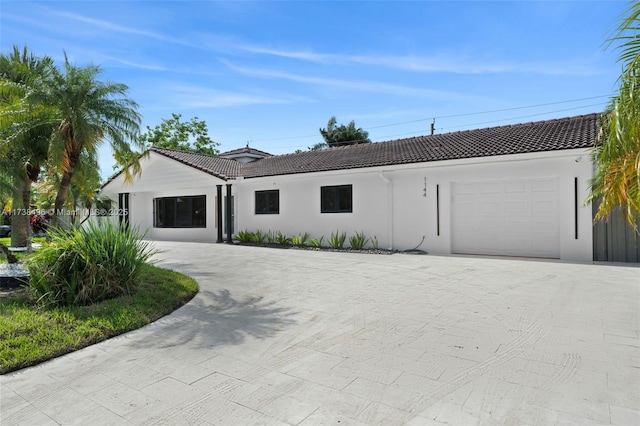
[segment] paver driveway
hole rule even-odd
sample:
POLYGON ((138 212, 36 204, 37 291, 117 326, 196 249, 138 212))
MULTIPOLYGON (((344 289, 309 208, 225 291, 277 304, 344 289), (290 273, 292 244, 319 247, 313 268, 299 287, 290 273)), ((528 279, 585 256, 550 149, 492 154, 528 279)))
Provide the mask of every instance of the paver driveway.
POLYGON ((404 255, 372 255, 269 249, 203 244, 158 242, 164 265, 195 276, 202 291, 188 305, 152 325, 33 368, 0 377, 1 425, 78 424, 88 425, 207 424, 341 424, 636 424, 640 423, 640 269, 636 267, 518 260, 404 255))

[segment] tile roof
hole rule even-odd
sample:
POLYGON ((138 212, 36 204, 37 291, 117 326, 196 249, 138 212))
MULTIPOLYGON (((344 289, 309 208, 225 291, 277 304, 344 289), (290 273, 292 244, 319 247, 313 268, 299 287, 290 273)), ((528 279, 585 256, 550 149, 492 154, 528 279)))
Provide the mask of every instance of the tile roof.
POLYGON ((566 118, 425 136, 373 143, 347 146, 290 154, 271 156, 250 163, 242 164, 235 160, 161 148, 151 148, 152 151, 223 179, 229 179, 242 176, 248 178, 393 165, 515 154, 540 152, 592 147, 595 143, 599 114, 591 114, 566 118))
POLYGON ((207 173, 225 180, 241 176, 240 172, 242 164, 232 159, 222 158, 218 156, 214 156, 164 148, 155 147, 151 147, 150 151, 178 161, 184 164, 207 173))
POLYGON ((236 149, 218 154, 218 156, 223 158, 230 157, 234 157, 240 154, 248 154, 257 156, 262 157, 268 157, 272 156, 272 154, 247 146, 242 148, 236 149))

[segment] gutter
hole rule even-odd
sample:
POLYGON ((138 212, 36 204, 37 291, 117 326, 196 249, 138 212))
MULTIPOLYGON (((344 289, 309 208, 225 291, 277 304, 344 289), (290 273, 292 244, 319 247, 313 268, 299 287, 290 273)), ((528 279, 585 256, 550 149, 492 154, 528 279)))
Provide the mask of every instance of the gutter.
POLYGON ((378 176, 386 183, 388 188, 387 193, 387 198, 388 226, 388 240, 389 242, 387 250, 393 250, 393 184, 391 180, 381 171, 378 176))

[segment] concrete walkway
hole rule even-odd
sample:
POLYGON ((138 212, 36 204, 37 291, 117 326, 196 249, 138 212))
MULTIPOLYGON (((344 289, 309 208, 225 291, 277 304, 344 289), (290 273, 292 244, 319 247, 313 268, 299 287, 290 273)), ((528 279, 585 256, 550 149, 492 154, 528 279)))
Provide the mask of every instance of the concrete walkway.
POLYGON ((285 250, 188 243, 155 243, 165 251, 163 265, 195 276, 202 291, 187 305, 154 324, 41 365, 0 377, 0 425, 49 425, 62 424, 103 425, 256 425, 371 425, 509 424, 518 425, 591 424, 640 424, 640 269, 632 266, 598 265, 490 258, 402 255, 375 255, 285 250))

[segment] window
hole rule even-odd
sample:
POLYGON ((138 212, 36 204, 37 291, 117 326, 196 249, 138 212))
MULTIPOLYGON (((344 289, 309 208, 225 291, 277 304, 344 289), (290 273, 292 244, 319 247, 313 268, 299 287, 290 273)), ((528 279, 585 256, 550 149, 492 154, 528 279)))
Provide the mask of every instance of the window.
POLYGON ((329 186, 321 187, 321 213, 352 213, 352 185, 342 185, 340 186, 329 186))
POLYGON ((279 214, 279 190, 267 190, 263 191, 255 191, 255 214, 279 214))
POLYGON ((157 198, 154 199, 154 227, 163 228, 206 228, 206 195, 200 196, 171 197, 157 198))

